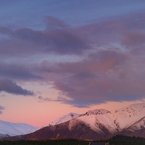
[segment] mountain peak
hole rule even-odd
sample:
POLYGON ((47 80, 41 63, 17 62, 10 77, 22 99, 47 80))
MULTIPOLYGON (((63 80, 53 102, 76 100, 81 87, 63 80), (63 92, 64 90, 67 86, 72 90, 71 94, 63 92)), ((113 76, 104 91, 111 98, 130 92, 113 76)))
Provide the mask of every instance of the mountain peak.
POLYGON ((59 118, 49 124, 50 125, 56 125, 61 123, 66 122, 72 119, 80 116, 80 114, 75 114, 77 113, 70 112, 70 113, 59 118))
POLYGON ((124 115, 125 118, 127 116, 125 115, 134 116, 138 116, 138 115, 143 113, 144 115, 145 103, 138 103, 136 104, 132 104, 128 106, 121 109, 116 110, 115 113, 124 115))
POLYGON ((135 103, 137 104, 132 104, 127 107, 134 108, 145 108, 145 103, 135 103))
POLYGON ((83 115, 101 115, 111 113, 111 112, 105 109, 97 109, 93 110, 90 110, 83 115))

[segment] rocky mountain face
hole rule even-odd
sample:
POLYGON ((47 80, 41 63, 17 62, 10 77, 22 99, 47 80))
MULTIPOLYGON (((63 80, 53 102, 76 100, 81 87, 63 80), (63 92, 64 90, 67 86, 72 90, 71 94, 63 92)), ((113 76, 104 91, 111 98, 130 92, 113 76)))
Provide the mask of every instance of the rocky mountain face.
POLYGON ((145 103, 141 103, 139 104, 134 104, 124 108, 117 110, 113 112, 107 111, 109 110, 101 109, 91 110, 83 114, 79 114, 71 113, 67 115, 61 117, 55 121, 54 121, 47 126, 27 135, 21 136, 21 139, 36 139, 57 138, 67 138, 88 139, 104 139, 109 138, 115 135, 121 134, 122 135, 145 137, 145 103))
POLYGON ((88 126, 86 126, 83 122, 76 120, 72 120, 58 125, 52 126, 48 126, 41 129, 33 133, 23 136, 23 139, 38 139, 55 138, 76 138, 80 139, 78 138, 85 139, 96 139, 97 136, 98 140, 100 138, 105 138, 108 134, 109 136, 109 132, 106 129, 106 134, 102 134, 98 133, 93 130, 88 126))

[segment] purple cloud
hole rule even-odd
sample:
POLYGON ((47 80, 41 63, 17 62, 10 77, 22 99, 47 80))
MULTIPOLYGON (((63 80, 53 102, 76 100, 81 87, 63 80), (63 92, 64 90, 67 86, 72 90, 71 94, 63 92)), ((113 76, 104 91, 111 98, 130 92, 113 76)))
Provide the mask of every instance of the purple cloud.
POLYGON ((131 15, 125 17, 123 16, 119 18, 115 17, 110 20, 102 21, 98 23, 89 24, 84 26, 75 27, 69 26, 65 23, 58 19, 53 17, 48 17, 46 21, 48 26, 45 30, 35 30, 28 28, 21 28, 13 30, 4 27, 0 27, 0 33, 9 36, 5 39, 1 39, 0 42, 1 47, 0 52, 1 57, 5 56, 10 57, 31 57, 31 53, 34 56, 46 54, 51 55, 49 54, 54 53, 60 55, 80 55, 84 54, 84 52, 95 49, 97 50, 101 46, 111 45, 114 43, 128 45, 133 42, 136 43, 135 45, 141 41, 143 42, 144 40, 142 35, 144 35, 142 31, 145 29, 144 22, 144 14, 137 14, 139 15, 129 16, 131 15), (132 40, 137 39, 134 41, 132 40))
POLYGON ((48 30, 52 30, 61 29, 67 28, 70 26, 59 19, 51 16, 48 16, 46 20, 47 24, 47 26, 48 30))
POLYGON ((122 44, 130 48, 133 48, 144 45, 145 43, 145 33, 144 33, 141 31, 130 31, 132 32, 128 32, 124 38, 122 40, 122 44))
POLYGON ((71 104, 79 107, 87 106, 108 101, 115 101, 136 100, 142 98, 145 94, 144 86, 145 84, 143 80, 145 77, 145 70, 142 68, 144 64, 145 58, 143 63, 139 59, 140 65, 133 63, 138 58, 131 54, 133 53, 122 52, 118 51, 107 50, 105 51, 100 51, 90 55, 87 59, 78 62, 72 63, 59 63, 57 67, 53 67, 53 72, 61 74, 61 75, 54 83, 54 87, 61 92, 62 96, 66 96, 71 99, 62 99, 61 98, 61 102, 71 104), (137 70, 142 70, 140 72, 137 70))
MULTIPOLYGON (((54 100, 40 96, 38 98, 44 101, 59 101, 81 107, 108 101, 118 101, 142 99, 145 94, 144 87, 145 71, 144 67, 145 59, 144 52, 145 54, 144 44, 145 36, 144 32, 145 28, 144 14, 137 14, 139 15, 115 17, 100 22, 77 27, 72 27, 58 19, 53 17, 48 17, 47 28, 44 30, 35 30, 28 28, 21 28, 13 30, 4 27, 0 27, 0 34, 9 36, 8 38, 0 39, 0 54, 1 58, 8 58, 7 62, 0 63, 0 77, 4 78, 28 81, 32 81, 36 79, 39 81, 53 82, 53 86, 56 90, 60 91, 62 95, 61 98, 54 100), (53 53, 57 54, 57 57, 67 55, 81 55, 82 60, 73 60, 73 62, 67 62, 53 63, 46 59, 53 53), (30 66, 24 61, 23 67, 21 62, 10 64, 9 59, 16 57, 30 58, 36 56, 30 66), (66 95, 70 99, 64 99, 66 95)), ((17 91, 9 91, 6 86, 0 90, 17 94, 34 94, 31 91, 25 90, 13 82, 12 81, 5 83, 15 87, 17 91)))
POLYGON ((60 30, 56 30, 36 31, 30 29, 24 28, 22 29, 20 29, 14 32, 14 36, 19 39, 25 42, 25 41, 35 46, 33 46, 33 47, 37 46, 35 51, 44 52, 42 53, 51 52, 59 54, 80 54, 86 49, 88 49, 88 46, 84 40, 78 35, 74 33, 70 30, 63 30, 65 29, 60 30))
POLYGON ((10 35, 12 32, 12 30, 6 27, 1 27, 0 25, 0 32, 1 34, 5 34, 10 35))
POLYGON ((38 96, 38 99, 42 101, 54 101, 52 99, 45 97, 45 98, 41 96, 38 96))
POLYGON ((35 69, 34 69, 32 65, 20 64, 21 63, 14 64, 16 63, 0 63, 0 92, 4 91, 8 93, 19 95, 30 96, 28 95, 33 96, 35 92, 27 90, 22 88, 22 87, 18 85, 13 81, 11 80, 20 81, 26 82, 25 81, 29 82, 36 81, 43 81, 43 76, 40 75, 42 74, 37 74, 37 72, 33 73, 35 69))
MULTIPOLYGON (((85 36, 85 40, 88 40, 89 45, 94 52, 92 53, 88 53, 86 58, 80 61, 74 62, 61 62, 53 65, 45 61, 41 64, 38 68, 41 74, 45 73, 46 78, 54 82, 54 88, 60 91, 61 95, 62 94, 61 98, 53 101, 59 101, 79 107, 88 106, 108 101, 124 101, 135 100, 144 98, 145 94, 145 88, 144 90, 145 82, 144 83, 145 75, 145 71, 144 66, 145 60, 144 51, 145 53, 144 44, 144 39, 145 41, 144 32, 145 27, 144 23, 143 14, 137 14, 139 15, 116 18, 99 23, 91 24, 81 27, 74 29, 74 33, 78 34, 81 33, 85 36), (64 95, 70 98, 69 99, 65 99, 64 95)), ((51 100, 48 98, 40 98, 41 100, 46 101, 51 100)), ((86 51, 85 49, 82 51, 86 51)))
POLYGON ((13 94, 18 95, 31 96, 35 94, 31 91, 24 89, 20 86, 18 85, 14 82, 10 80, 6 79, 0 79, 0 89, 1 93, 2 91, 13 94))
POLYGON ((25 56, 30 57, 33 52, 33 55, 48 54, 53 53, 61 55, 72 54, 82 54, 83 52, 84 51, 89 49, 90 48, 89 44, 86 39, 84 41, 84 36, 77 32, 72 29, 74 28, 68 28, 65 23, 61 22, 59 19, 51 17, 47 18, 49 19, 48 28, 45 30, 35 30, 27 28, 22 28, 14 30, 8 29, 10 28, 0 27, 0 34, 5 35, 8 37, 0 40, 0 46, 1 44, 0 53, 3 56, 11 57, 16 56, 25 56))
MULTIPOLYGON (((114 94, 111 96, 109 93, 111 93, 113 88, 113 85, 118 82, 117 81, 122 79, 123 73, 119 70, 123 69, 126 64, 128 60, 128 56, 125 54, 119 51, 107 50, 101 51, 101 50, 89 55, 88 58, 81 61, 76 62, 64 63, 59 63, 52 66, 46 63, 48 62, 42 63, 40 68, 43 72, 47 73, 52 76, 54 82, 54 88, 60 91, 63 97, 63 94, 71 99, 63 99, 52 100, 55 101, 59 101, 81 107, 103 102, 105 100, 113 100, 118 99, 114 97, 119 94, 114 90, 114 94), (114 74, 115 78, 111 78, 114 74), (113 79, 116 80, 116 82, 113 82, 113 79), (110 99, 108 96, 110 95, 110 99)), ((40 99, 44 101, 53 101, 48 98, 42 98, 42 97, 38 99, 40 99)), ((122 83, 117 85, 119 88, 122 83)))
POLYGON ((88 107, 90 105, 91 105, 88 101, 84 100, 74 100, 70 99, 72 100, 68 99, 64 98, 65 97, 58 96, 57 99, 51 99, 47 97, 43 98, 45 97, 39 96, 38 95, 38 99, 41 101, 55 102, 59 102, 67 104, 70 104, 77 107, 81 108, 88 107))
POLYGON ((33 70, 31 66, 28 66, 26 68, 25 64, 16 64, 12 63, 14 64, 6 63, 0 63, 0 77, 13 79, 22 80, 40 80, 44 79, 42 77, 32 73, 33 70), (31 70, 30 68, 31 67, 31 70))

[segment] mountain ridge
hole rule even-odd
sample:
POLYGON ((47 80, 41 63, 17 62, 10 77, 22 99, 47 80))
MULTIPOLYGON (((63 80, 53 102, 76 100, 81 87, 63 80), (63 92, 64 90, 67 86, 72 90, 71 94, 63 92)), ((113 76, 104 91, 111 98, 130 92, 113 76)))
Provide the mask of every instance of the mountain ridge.
POLYGON ((108 110, 104 109, 100 109, 90 110, 83 114, 70 113, 59 118, 48 125, 43 128, 40 129, 26 135, 22 135, 20 139, 35 139, 58 138, 60 139, 65 138, 86 139, 103 139, 110 138, 116 135, 125 135, 129 136, 144 137, 145 139, 145 103, 141 103, 139 104, 134 104, 112 112, 108 110))
MULTIPOLYGON (((139 136, 141 135, 135 132, 139 132, 139 129, 145 130, 145 103, 139 103, 137 104, 133 104, 111 112, 111 111, 104 109, 100 109, 90 110, 83 114, 79 114, 73 118, 71 118, 66 121, 61 118, 62 120, 58 123, 53 125, 49 124, 48 128, 46 129, 51 130, 50 128, 53 128, 53 131, 46 137, 50 138, 53 137, 57 138, 70 137, 69 135, 71 134, 71 137, 74 138, 101 139, 107 138, 119 134, 123 134, 130 135, 126 132, 131 132, 131 128, 134 132, 129 133, 132 135, 139 136), (64 134, 66 131, 68 135, 64 134), (80 128, 81 125, 81 130, 80 128), (81 134, 83 135, 78 135, 81 134)), ((140 136, 145 138, 145 135, 140 136)), ((27 138, 29 138, 28 135, 27 138)))
POLYGON ((37 127, 35 127, 31 125, 24 123, 15 123, 6 121, 0 120, 0 138, 2 138, 4 136, 13 136, 27 134, 31 132, 33 132, 39 128, 37 127))
MULTIPOLYGON (((136 104, 132 104, 126 107, 121 108, 111 112, 111 111, 104 109, 100 109, 90 110, 85 113, 81 114, 77 114, 78 115, 72 118, 70 118, 68 117, 68 120, 64 120, 62 119, 63 117, 58 118, 57 121, 57 123, 55 124, 56 121, 53 121, 53 123, 54 124, 50 123, 49 125, 55 125, 57 124, 63 123, 70 120, 74 118, 78 118, 80 119, 83 117, 81 116, 86 116, 97 115, 97 118, 101 119, 103 119, 99 117, 102 116, 104 117, 104 121, 102 120, 104 122, 107 124, 109 122, 106 122, 107 118, 105 120, 105 115, 109 117, 110 116, 109 120, 108 121, 111 119, 114 119, 113 124, 115 124, 118 130, 124 130, 122 129, 127 128, 134 123, 145 116, 145 103, 138 103, 136 104), (108 115, 109 114, 111 115, 108 115)), ((87 117, 84 119, 83 120, 87 119, 87 117)), ((65 117, 68 115, 64 115, 65 117)), ((94 117, 89 117, 92 118, 94 117)), ((68 116, 69 114, 70 114, 69 112, 68 116)), ((75 114, 77 113, 73 113, 75 114)))

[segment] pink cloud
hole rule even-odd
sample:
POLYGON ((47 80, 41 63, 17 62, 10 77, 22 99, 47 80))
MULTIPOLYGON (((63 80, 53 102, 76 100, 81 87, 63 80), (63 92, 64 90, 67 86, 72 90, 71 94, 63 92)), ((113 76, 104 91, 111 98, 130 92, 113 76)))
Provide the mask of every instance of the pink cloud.
POLYGON ((145 43, 145 33, 144 33, 140 31, 131 31, 130 33, 129 31, 125 37, 124 39, 123 37, 122 44, 128 46, 126 47, 132 48, 136 47, 141 46, 145 43))

